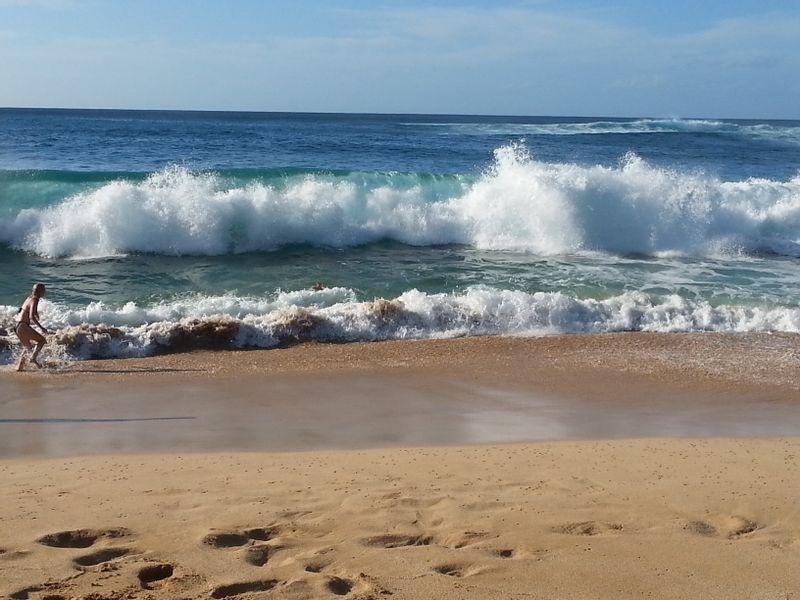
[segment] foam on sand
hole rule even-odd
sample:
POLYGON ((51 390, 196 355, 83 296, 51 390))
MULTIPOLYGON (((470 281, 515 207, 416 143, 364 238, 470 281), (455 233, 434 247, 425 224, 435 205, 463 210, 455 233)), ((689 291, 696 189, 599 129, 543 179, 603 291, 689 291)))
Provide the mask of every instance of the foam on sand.
MULTIPOLYGON (((558 292, 529 293, 475 285, 460 293, 429 294, 413 289, 391 299, 358 300, 354 291, 346 288, 281 292, 272 297, 198 296, 141 306, 131 302, 117 308, 98 302, 77 309, 43 300, 41 309, 56 348, 72 359, 136 357, 198 349, 269 348, 307 341, 340 342, 449 338, 468 336, 536 336, 568 333, 591 334, 628 331, 663 332, 800 332, 800 307, 754 307, 711 304, 674 295, 659 297, 639 292, 628 292, 603 300, 577 298, 558 292)), ((17 307, 5 306, 0 313, 10 323, 17 307)), ((7 349, 6 360, 12 360, 7 349)))

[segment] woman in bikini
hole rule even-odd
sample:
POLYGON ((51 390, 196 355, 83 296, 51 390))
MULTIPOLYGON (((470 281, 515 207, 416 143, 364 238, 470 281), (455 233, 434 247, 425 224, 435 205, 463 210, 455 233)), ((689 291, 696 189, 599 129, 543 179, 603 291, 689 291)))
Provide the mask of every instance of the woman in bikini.
POLYGON ((32 294, 25 300, 16 316, 16 321, 14 329, 17 336, 23 345, 24 349, 16 366, 16 371, 23 371, 28 352, 33 351, 29 361, 40 368, 37 358, 40 352, 46 343, 45 337, 32 328, 34 324, 44 333, 49 333, 39 322, 38 307, 39 300, 45 295, 45 284, 38 283, 33 286, 32 294))

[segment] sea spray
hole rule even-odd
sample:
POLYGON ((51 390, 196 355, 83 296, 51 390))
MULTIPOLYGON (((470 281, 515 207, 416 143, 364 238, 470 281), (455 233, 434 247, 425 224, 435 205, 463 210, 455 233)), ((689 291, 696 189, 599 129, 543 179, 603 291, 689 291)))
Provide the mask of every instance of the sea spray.
POLYGON ((705 174, 655 167, 633 153, 625 156, 616 167, 541 162, 530 157, 523 146, 511 145, 496 149, 494 163, 480 177, 436 179, 426 175, 362 174, 358 176, 315 173, 291 174, 281 179, 231 184, 230 180, 212 172, 194 172, 174 166, 153 174, 142 181, 121 179, 108 182, 43 208, 23 208, 0 222, 0 240, 12 247, 46 257, 101 257, 133 252, 169 255, 221 255, 273 250, 298 243, 345 249, 387 239, 418 246, 461 244, 481 249, 523 251, 542 256, 590 252, 651 255, 720 256, 763 252, 800 257, 800 175, 786 181, 761 179, 727 182, 705 174))

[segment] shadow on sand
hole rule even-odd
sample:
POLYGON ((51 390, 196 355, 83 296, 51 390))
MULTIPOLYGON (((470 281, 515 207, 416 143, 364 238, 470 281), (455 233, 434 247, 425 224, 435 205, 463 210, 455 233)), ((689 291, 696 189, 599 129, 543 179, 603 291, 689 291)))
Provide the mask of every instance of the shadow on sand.
POLYGON ((150 417, 116 418, 32 418, 6 419, 0 419, 0 424, 49 424, 72 423, 122 423, 131 422, 154 421, 195 420, 197 417, 191 416, 177 416, 175 417, 150 417))
POLYGON ((133 366, 125 369, 98 369, 82 368, 78 367, 65 369, 60 372, 67 373, 81 373, 104 374, 123 374, 146 373, 168 373, 172 372, 177 373, 200 372, 205 372, 205 369, 197 368, 170 368, 148 367, 137 367, 133 366))

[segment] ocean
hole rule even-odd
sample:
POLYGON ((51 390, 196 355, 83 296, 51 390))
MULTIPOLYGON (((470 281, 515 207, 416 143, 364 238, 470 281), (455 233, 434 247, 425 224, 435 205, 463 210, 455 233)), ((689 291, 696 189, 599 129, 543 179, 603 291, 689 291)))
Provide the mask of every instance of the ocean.
MULTIPOLYGON (((4 109, 0 110, 0 326, 7 327, 35 281, 47 283, 48 293, 40 308, 43 324, 56 332, 50 352, 64 360, 140 356, 200 348, 269 348, 301 341, 339 342, 437 338, 479 335, 524 336, 618 332, 800 332, 800 121, 581 118, 4 109)), ((0 338, 0 362, 10 363, 16 350, 13 335, 0 338)))

